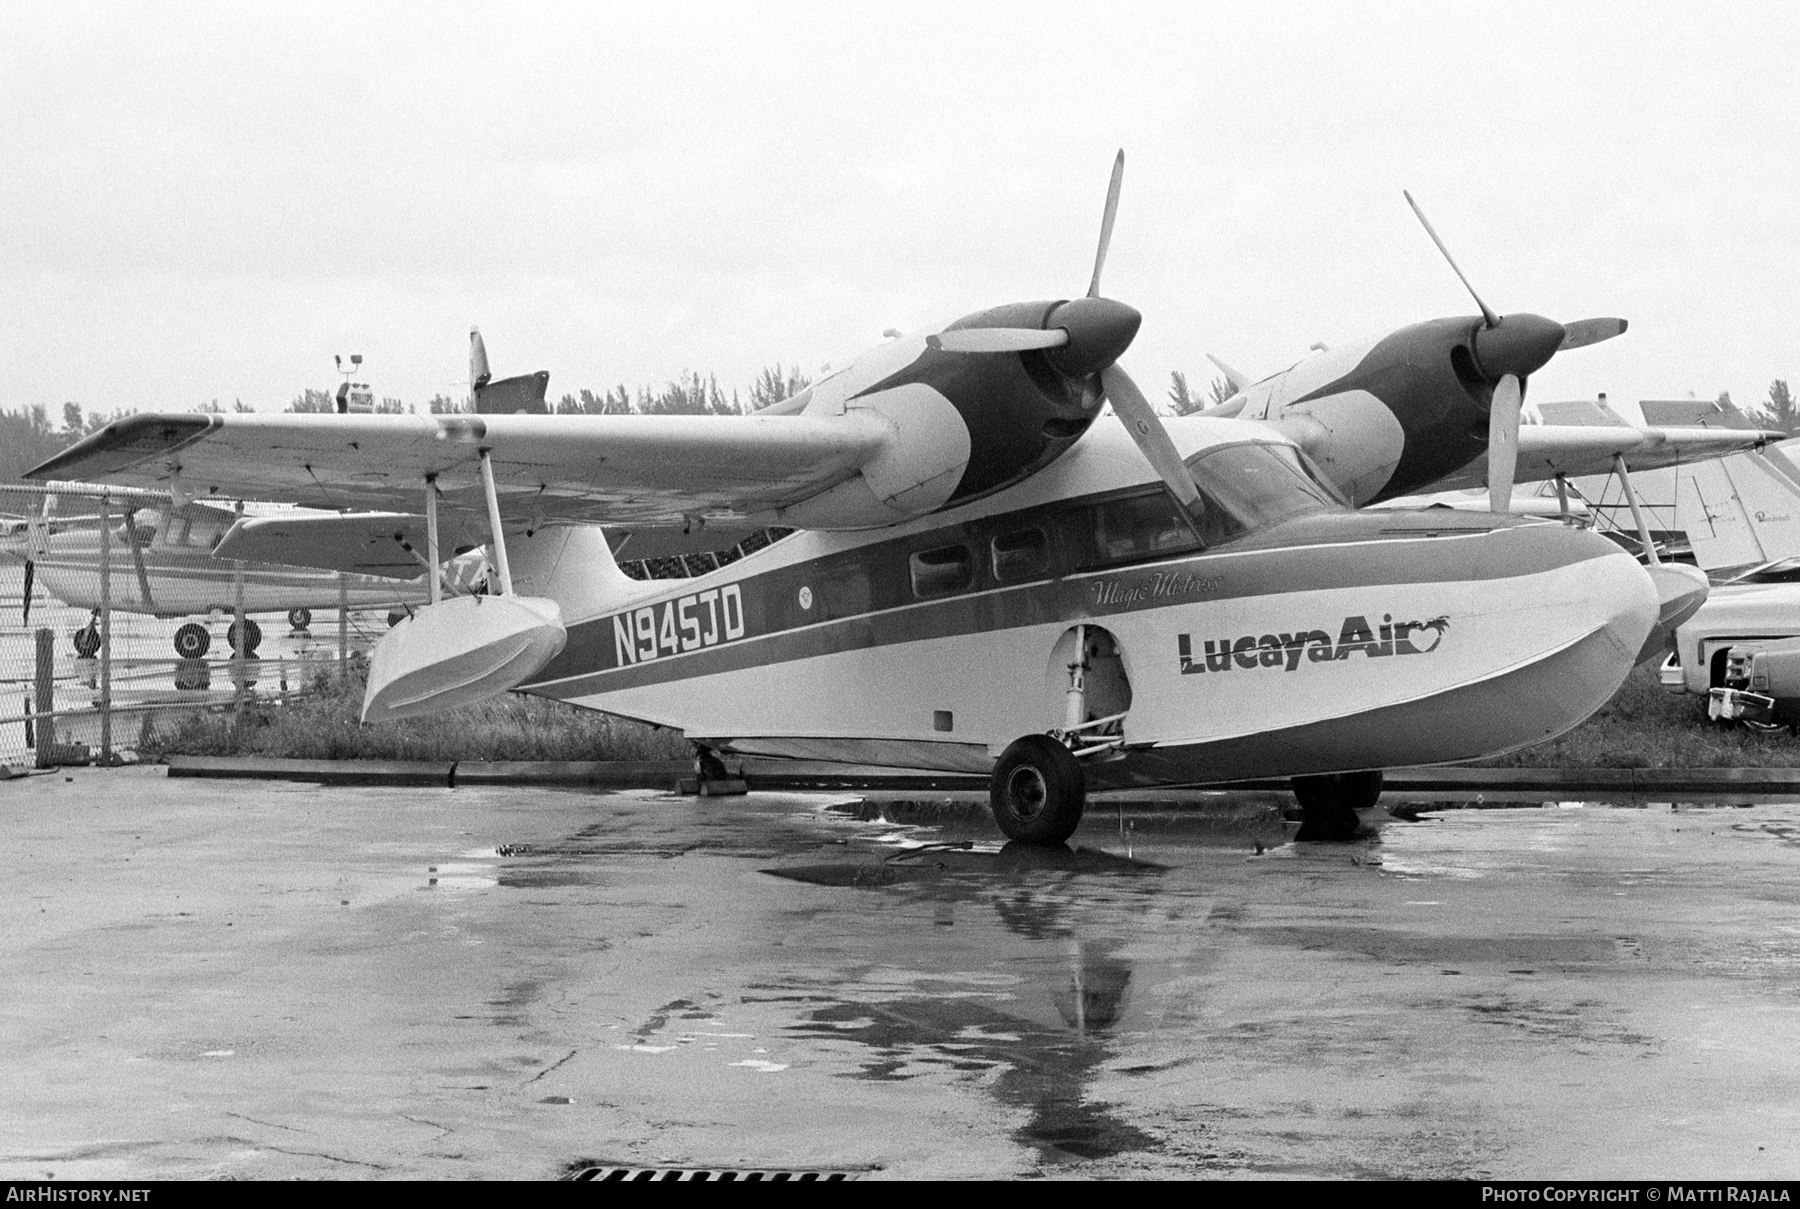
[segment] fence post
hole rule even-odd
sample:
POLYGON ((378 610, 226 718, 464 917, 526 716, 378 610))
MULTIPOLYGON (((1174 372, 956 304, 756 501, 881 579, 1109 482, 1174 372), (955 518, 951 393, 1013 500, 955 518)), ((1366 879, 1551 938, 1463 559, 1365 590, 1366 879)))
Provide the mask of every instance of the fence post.
POLYGON ((54 715, 54 631, 47 627, 40 627, 35 634, 35 711, 36 767, 42 769, 54 767, 51 757, 57 742, 54 715))
POLYGON ((339 597, 338 638, 338 677, 340 685, 347 679, 347 604, 348 600, 347 583, 347 574, 340 571, 338 575, 339 597))
POLYGON ((233 559, 234 617, 232 651, 234 687, 234 718, 241 722, 243 705, 246 692, 246 678, 247 630, 244 607, 244 561, 233 559))
POLYGON ((111 649, 110 644, 111 528, 110 498, 103 493, 100 502, 100 728, 100 762, 103 766, 111 763, 112 750, 111 649))

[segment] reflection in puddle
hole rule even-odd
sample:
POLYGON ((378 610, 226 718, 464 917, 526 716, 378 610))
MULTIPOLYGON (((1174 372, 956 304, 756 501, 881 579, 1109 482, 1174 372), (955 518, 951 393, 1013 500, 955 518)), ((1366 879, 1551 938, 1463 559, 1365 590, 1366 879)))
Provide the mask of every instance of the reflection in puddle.
POLYGON ((1015 1136, 1050 1160, 1094 1159, 1158 1146, 1155 1138, 1114 1115, 1110 1104, 1090 1101, 1087 1089, 1113 1049, 1107 1034, 1124 1020, 1131 1006, 1133 973, 1122 939, 1091 935, 1096 912, 1139 913, 1162 866, 1098 850, 966 843, 914 844, 881 860, 852 860, 764 871, 818 886, 864 890, 939 903, 939 912, 956 903, 986 905, 1005 931, 1029 943, 1009 947, 988 969, 915 971, 888 968, 867 971, 853 983, 788 983, 774 990, 824 1004, 813 1007, 788 1031, 821 1044, 853 1042, 861 1049, 853 1078, 878 1081, 977 1076, 998 1102, 1028 1114, 1015 1136))

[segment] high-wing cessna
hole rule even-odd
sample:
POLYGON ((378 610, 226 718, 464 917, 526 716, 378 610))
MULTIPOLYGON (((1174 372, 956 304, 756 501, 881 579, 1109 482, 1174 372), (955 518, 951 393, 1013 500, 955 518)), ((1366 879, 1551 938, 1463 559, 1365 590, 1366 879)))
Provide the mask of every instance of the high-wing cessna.
POLYGON ((1541 741, 1582 721, 1620 685, 1657 614, 1657 596, 1643 570, 1614 544, 1583 530, 1500 515, 1353 512, 1281 426, 1205 416, 1161 421, 1119 362, 1141 323, 1137 310, 1099 294, 1123 158, 1114 167, 1093 274, 1084 298, 999 305, 869 351, 783 404, 751 416, 452 416, 146 415, 119 420, 30 472, 177 491, 422 513, 429 561, 438 561, 440 516, 487 524, 500 596, 438 599, 389 633, 375 652, 364 708, 369 720, 429 712, 511 687, 680 728, 711 757, 738 753, 990 773, 996 821, 1010 837, 1059 843, 1077 827, 1088 787, 1290 777, 1310 821, 1341 831, 1378 796, 1384 767, 1471 759, 1541 741), (714 539, 772 524, 801 532, 692 580, 641 582, 622 575, 597 524, 714 539))
MULTIPOLYGON (((70 606, 176 617, 212 612, 233 613, 240 599, 245 614, 284 613, 296 628, 304 628, 314 608, 379 608, 425 602, 428 598, 422 559, 405 553, 408 531, 417 529, 412 517, 391 517, 379 542, 336 552, 346 574, 341 575, 309 566, 246 560, 241 569, 211 556, 215 547, 243 518, 231 508, 202 501, 179 502, 166 491, 111 487, 106 493, 118 509, 109 517, 57 518, 51 505, 72 497, 92 504, 99 491, 86 483, 63 483, 46 490, 40 510, 14 523, 0 541, 0 556, 24 563, 24 623, 28 625, 34 584, 70 606), (104 595, 101 562, 108 564, 104 595)), ((211 647, 211 633, 197 621, 179 627, 172 639, 176 653, 185 659, 202 658, 211 647)), ((261 632, 253 617, 246 617, 244 650, 255 652, 261 632)), ((257 516, 254 522, 278 533, 288 516, 257 516)), ((448 543, 465 548, 485 539, 485 532, 471 542, 446 528, 448 543)), ((75 635, 78 652, 98 638, 96 633, 84 629, 75 635)), ((381 524, 379 517, 364 517, 364 523, 381 524)), ((226 637, 235 648, 235 632, 226 637)))

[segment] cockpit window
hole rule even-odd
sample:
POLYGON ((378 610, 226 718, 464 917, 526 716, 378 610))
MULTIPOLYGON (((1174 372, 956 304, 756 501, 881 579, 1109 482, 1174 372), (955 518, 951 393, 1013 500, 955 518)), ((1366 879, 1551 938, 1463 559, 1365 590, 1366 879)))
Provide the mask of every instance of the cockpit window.
POLYGON ((1227 516, 1203 524, 1203 535, 1208 545, 1310 513, 1341 510, 1347 507, 1296 447, 1273 443, 1246 443, 1207 449, 1186 462, 1208 504, 1208 513, 1221 509, 1227 516), (1205 529, 1219 530, 1216 537, 1205 529))

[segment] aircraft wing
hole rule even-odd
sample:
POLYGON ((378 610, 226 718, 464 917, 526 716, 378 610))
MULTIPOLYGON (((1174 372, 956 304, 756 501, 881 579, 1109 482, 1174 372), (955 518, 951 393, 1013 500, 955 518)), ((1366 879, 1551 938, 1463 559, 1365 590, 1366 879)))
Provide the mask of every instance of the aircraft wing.
MULTIPOLYGON (((362 512, 341 514, 323 513, 298 516, 245 517, 237 521, 213 549, 214 557, 302 566, 411 580, 423 574, 429 543, 424 516, 415 514, 362 512)), ((451 515, 439 519, 440 559, 447 559, 487 542, 486 525, 471 525, 467 516, 451 515)))
POLYGON ((501 514, 508 527, 560 523, 689 527, 716 519, 725 524, 773 523, 770 514, 850 479, 886 449, 896 431, 885 419, 865 411, 832 416, 715 416, 147 414, 117 420, 28 472, 27 478, 79 480, 163 490, 178 499, 218 497, 274 501, 322 509, 421 513, 427 476, 435 476, 443 521, 459 516, 485 534, 487 528, 478 453, 490 450, 501 514))
POLYGON ((1545 424, 1520 427, 1518 439, 1517 481, 1548 479, 1560 474, 1570 476, 1611 473, 1615 456, 1623 455, 1630 471, 1648 470, 1750 450, 1783 438, 1781 433, 1717 428, 1689 427, 1649 428, 1545 424))
MULTIPOLYGON (((1781 433, 1729 428, 1639 428, 1611 425, 1527 425, 1519 429, 1519 481, 1611 473, 1616 455, 1624 454, 1626 467, 1634 471, 1649 470, 1743 452, 1783 438, 1781 433)), ((1485 479, 1485 465, 1475 461, 1469 469, 1485 479)))

